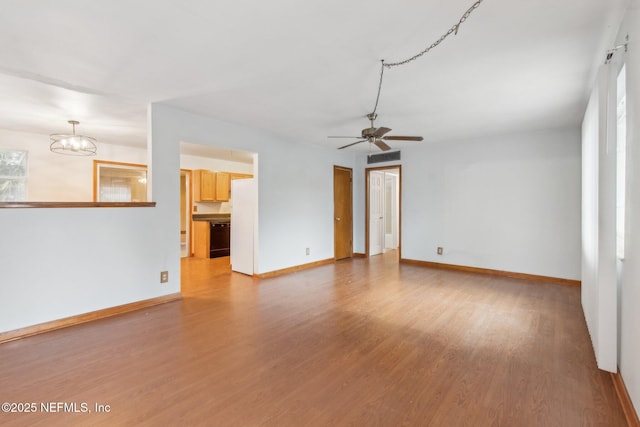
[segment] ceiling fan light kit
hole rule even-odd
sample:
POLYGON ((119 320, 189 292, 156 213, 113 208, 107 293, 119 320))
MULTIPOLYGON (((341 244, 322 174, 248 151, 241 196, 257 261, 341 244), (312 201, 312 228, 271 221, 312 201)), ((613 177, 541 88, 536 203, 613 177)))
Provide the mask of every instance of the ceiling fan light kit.
POLYGON ((353 138, 361 140, 337 148, 344 149, 366 141, 376 146, 383 151, 388 151, 392 148, 384 141, 407 141, 416 142, 423 141, 423 136, 383 136, 392 129, 384 127, 376 128, 373 123, 377 117, 377 109, 379 101, 385 67, 389 68, 404 65, 417 59, 439 45, 448 37, 452 34, 457 35, 461 25, 466 21, 473 11, 479 7, 483 0, 477 0, 447 32, 429 46, 417 54, 409 58, 402 61, 391 63, 385 63, 384 59, 381 62, 381 69, 378 89, 375 104, 373 111, 366 116, 370 121, 371 127, 363 129, 360 136, 356 137, 336 136, 329 136, 329 138, 353 138))

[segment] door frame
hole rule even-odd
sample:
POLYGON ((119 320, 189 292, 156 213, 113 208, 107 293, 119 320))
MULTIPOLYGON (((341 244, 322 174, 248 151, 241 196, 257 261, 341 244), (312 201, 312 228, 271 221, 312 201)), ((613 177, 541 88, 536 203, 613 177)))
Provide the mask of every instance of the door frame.
POLYGON ((192 173, 192 169, 186 169, 180 168, 180 175, 184 174, 186 178, 186 191, 187 199, 186 203, 187 215, 185 219, 186 223, 186 230, 188 237, 187 243, 188 249, 188 257, 193 257, 194 252, 193 249, 193 237, 192 216, 193 196, 192 173))
POLYGON ((370 172, 373 171, 398 170, 398 230, 398 251, 399 259, 402 259, 402 165, 391 165, 387 166, 365 168, 365 257, 370 257, 370 234, 369 229, 370 225, 369 216, 370 209, 369 200, 369 193, 370 189, 369 186, 370 172))
POLYGON ((334 191, 334 210, 333 214, 334 220, 334 262, 336 258, 337 230, 335 224, 335 176, 337 170, 346 171, 350 173, 349 197, 351 206, 349 219, 350 223, 350 258, 353 258, 353 169, 348 167, 333 165, 334 191))

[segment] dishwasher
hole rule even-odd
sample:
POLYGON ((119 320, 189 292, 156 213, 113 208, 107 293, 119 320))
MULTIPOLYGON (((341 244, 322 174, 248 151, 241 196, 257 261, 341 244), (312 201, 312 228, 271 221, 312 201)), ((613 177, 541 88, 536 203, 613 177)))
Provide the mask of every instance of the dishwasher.
POLYGON ((230 222, 210 222, 210 258, 214 258, 228 256, 230 255, 230 233, 231 227, 230 222))

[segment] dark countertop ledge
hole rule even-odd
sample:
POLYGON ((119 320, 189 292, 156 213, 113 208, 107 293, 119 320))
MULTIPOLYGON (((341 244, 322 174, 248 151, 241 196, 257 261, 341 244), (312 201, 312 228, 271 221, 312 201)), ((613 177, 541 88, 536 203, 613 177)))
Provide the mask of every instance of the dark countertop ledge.
POLYGON ((192 217, 193 221, 211 221, 230 220, 230 213, 192 213, 192 217))

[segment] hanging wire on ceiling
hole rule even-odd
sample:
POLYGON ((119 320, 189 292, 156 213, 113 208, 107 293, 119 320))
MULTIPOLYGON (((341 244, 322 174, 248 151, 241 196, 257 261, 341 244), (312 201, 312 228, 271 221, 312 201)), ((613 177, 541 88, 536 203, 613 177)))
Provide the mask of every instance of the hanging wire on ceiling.
POLYGON ((382 83, 383 79, 384 69, 385 67, 384 60, 381 60, 381 71, 380 76, 378 89, 374 108, 371 116, 375 116, 380 96, 382 83))
POLYGON ((374 108, 372 114, 370 115, 375 116, 379 101, 385 67, 390 68, 400 66, 414 61, 442 43, 444 40, 452 34, 457 35, 461 25, 465 22, 474 11, 479 7, 483 0, 477 0, 447 32, 425 49, 409 58, 397 62, 387 63, 383 60, 381 60, 381 69, 378 90, 374 108))

